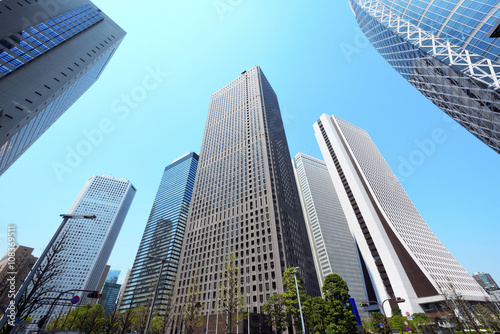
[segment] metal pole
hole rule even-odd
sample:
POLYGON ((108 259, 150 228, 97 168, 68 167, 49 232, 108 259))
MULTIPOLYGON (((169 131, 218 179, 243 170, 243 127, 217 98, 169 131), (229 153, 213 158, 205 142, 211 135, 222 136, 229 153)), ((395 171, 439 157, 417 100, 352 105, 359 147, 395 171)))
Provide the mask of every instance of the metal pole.
MULTIPOLYGON (((45 258, 62 231, 66 224, 69 218, 74 218, 73 216, 64 214, 63 216, 63 220, 53 236, 40 256, 37 261, 32 268, 28 276, 25 280, 21 287, 18 291, 14 299, 14 304, 16 305, 15 314, 17 316, 17 305, 22 296, 31 282, 37 270, 45 259, 45 258)), ((5 313, 0 321, 0 329, 3 329, 7 321, 7 318, 10 313, 6 309, 5 313)), ((83 217, 78 219, 94 219, 97 217, 94 215, 84 215, 88 217, 83 217)), ((80 217, 80 215, 77 216, 80 217)))
POLYGON ((158 290, 161 277, 164 265, 164 261, 162 260, 161 259, 161 263, 159 275, 157 280, 153 296, 152 304, 151 305, 148 316, 145 330, 144 334, 147 334, 148 332, 151 319, 153 313, 154 305, 154 304, 156 300, 158 290))
POLYGON ((250 334, 250 307, 248 307, 248 333, 246 334, 250 334))
POLYGON ((296 273, 299 268, 297 267, 296 267, 293 272, 295 280, 296 286, 297 295, 298 299, 300 314, 301 318, 302 328, 303 332, 301 333, 305 334, 305 329, 303 317, 301 306, 300 297, 299 293, 297 280, 296 275, 296 273))

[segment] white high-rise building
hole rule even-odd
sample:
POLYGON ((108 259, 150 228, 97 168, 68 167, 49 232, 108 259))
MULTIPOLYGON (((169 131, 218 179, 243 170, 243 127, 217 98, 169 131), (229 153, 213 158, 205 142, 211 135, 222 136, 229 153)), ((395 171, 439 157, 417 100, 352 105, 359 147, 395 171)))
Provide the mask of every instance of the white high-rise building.
MULTIPOLYGON (((403 312, 432 312, 443 298, 442 293, 453 293, 462 295, 465 300, 478 301, 484 299, 481 288, 438 239, 420 215, 394 174, 369 136, 367 132, 341 119, 323 114, 314 125, 315 133, 321 150, 347 220, 369 271, 380 302, 390 298, 400 297, 407 300, 399 306, 403 312), (449 288, 450 282, 454 288, 452 292, 449 288)), ((390 314, 390 302, 384 305, 385 311, 390 314)))
POLYGON ((368 289, 365 288, 365 280, 360 260, 354 239, 352 235, 338 197, 330 177, 326 164, 322 161, 299 152, 293 160, 293 165, 303 212, 307 228, 315 265, 320 287, 322 287, 326 276, 333 273, 340 275, 348 286, 350 295, 358 303, 375 298, 369 277, 366 281, 368 289), (371 292, 370 296, 367 291, 371 292))
MULTIPOLYGON (((77 198, 68 212, 75 215, 88 214, 96 215, 97 219, 69 219, 56 242, 66 235, 64 250, 57 255, 58 260, 61 264, 62 273, 50 283, 56 286, 54 290, 61 292, 71 290, 96 290, 99 282, 136 191, 133 185, 127 179, 115 179, 111 176, 103 175, 89 178, 77 198)), ((49 312, 50 305, 45 305, 30 315, 36 322, 49 312)), ((88 292, 72 292, 63 296, 67 300, 76 295, 81 296, 79 305, 88 301, 87 296, 88 292)), ((52 312, 52 317, 58 316, 63 307, 55 307, 52 312)), ((49 297, 56 297, 59 293, 55 293, 49 297)), ((70 309, 66 306, 65 311, 70 309)))

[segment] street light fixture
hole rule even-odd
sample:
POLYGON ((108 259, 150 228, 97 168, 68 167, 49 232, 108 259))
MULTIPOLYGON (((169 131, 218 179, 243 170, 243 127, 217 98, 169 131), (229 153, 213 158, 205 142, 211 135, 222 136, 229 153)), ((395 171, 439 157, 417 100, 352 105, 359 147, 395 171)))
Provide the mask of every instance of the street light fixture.
POLYGON ((145 330, 144 334, 148 334, 149 327, 153 312, 154 304, 156 300, 158 288, 159 288, 159 284, 161 277, 165 261, 166 263, 167 261, 166 260, 149 255, 146 256, 149 258, 157 261, 161 261, 160 271, 159 274, 155 287, 153 298, 149 312, 145 330))
POLYGON ((297 279, 296 274, 299 270, 299 267, 295 267, 292 273, 294 274, 295 281, 297 294, 299 306, 300 313, 302 326, 303 334, 305 334, 305 329, 303 317, 301 305, 299 292, 298 287, 297 279))
MULTIPOLYGON (((69 219, 94 219, 97 217, 95 215, 91 215, 85 214, 81 215, 67 214, 62 214, 59 216, 63 217, 63 221, 61 223, 53 236, 36 262, 21 287, 18 291, 13 301, 16 306, 24 293, 31 282, 38 268, 40 267, 48 253, 64 228, 66 224, 69 219)), ((0 321, 0 331, 5 326, 9 312, 6 312, 0 321)), ((17 314, 17 306, 15 311, 17 314)))

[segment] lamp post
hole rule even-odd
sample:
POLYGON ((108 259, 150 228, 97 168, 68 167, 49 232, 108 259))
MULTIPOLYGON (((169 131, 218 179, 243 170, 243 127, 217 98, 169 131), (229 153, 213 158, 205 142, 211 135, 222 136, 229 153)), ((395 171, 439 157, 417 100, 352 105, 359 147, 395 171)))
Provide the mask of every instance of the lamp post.
POLYGON ((148 255, 147 257, 154 260, 159 261, 161 261, 161 263, 159 275, 156 283, 151 306, 149 312, 148 316, 145 330, 144 334, 148 333, 150 323, 153 312, 154 304, 156 300, 158 288, 159 288, 159 284, 161 277, 165 261, 166 263, 167 261, 166 260, 155 257, 148 255))
POLYGON ((406 300, 400 297, 396 297, 394 298, 389 298, 384 300, 381 304, 376 301, 369 301, 361 302, 361 306, 364 307, 368 306, 371 304, 369 303, 374 303, 380 306, 382 310, 384 317, 384 331, 385 333, 386 322, 388 325, 388 321, 386 313, 383 306, 386 301, 391 301, 397 303, 402 303, 406 300))
MULTIPOLYGON (((64 214, 59 215, 64 218, 53 236, 36 262, 32 268, 28 276, 25 280, 21 287, 18 291, 13 301, 16 306, 24 293, 31 282, 36 273, 38 268, 40 267, 48 253, 64 228, 66 224, 69 219, 94 219, 97 217, 94 215, 84 215, 64 214)), ((0 330, 4 327, 6 323, 8 318, 9 312, 5 312, 5 313, 0 321, 0 330)), ((17 315, 17 309, 15 309, 15 315, 17 315)))
POLYGON ((297 279, 296 275, 297 271, 298 273, 299 267, 295 267, 293 271, 294 276, 295 280, 297 294, 299 306, 300 313, 302 326, 303 334, 305 334, 305 329, 303 317, 301 305, 299 292, 298 287, 297 279))

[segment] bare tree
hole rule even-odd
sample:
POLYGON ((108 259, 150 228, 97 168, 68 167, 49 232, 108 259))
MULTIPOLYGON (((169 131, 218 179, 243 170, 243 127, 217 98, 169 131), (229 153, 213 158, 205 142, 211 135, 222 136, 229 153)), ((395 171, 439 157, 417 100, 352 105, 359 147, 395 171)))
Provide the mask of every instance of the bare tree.
POLYGON ((163 334, 167 334, 168 330, 173 325, 175 304, 174 306, 173 298, 171 293, 170 292, 167 296, 166 300, 164 302, 164 308, 165 312, 162 317, 162 322, 161 333, 163 334))
POLYGON ((225 334, 231 334, 238 324, 238 321, 247 316, 246 315, 243 308, 244 302, 243 296, 240 290, 240 280, 239 269, 236 264, 236 255, 233 253, 229 255, 228 262, 223 273, 224 277, 224 282, 221 286, 219 300, 220 308, 226 316, 225 319, 225 334))
POLYGON ((460 321, 460 317, 467 326, 473 327, 479 333, 478 323, 476 317, 474 313, 471 309, 471 304, 463 298, 463 296, 458 292, 453 284, 449 278, 445 288, 439 288, 439 292, 443 297, 442 307, 447 311, 448 315, 448 320, 451 318, 455 320, 459 326, 462 332, 464 330, 461 322, 460 321))
POLYGON ((181 318, 184 323, 185 332, 188 334, 192 334, 203 325, 204 319, 201 314, 201 310, 203 306, 200 301, 201 301, 201 294, 200 296, 201 287, 199 283, 199 276, 194 276, 190 281, 188 288, 188 292, 186 296, 185 304, 183 305, 181 318))
POLYGON ((63 270, 63 262, 59 255, 61 252, 65 251, 69 230, 64 231, 48 252, 46 258, 38 268, 33 278, 28 287, 23 294, 17 305, 17 315, 23 320, 44 305, 43 301, 53 293, 57 286, 55 283, 60 276, 63 270))

